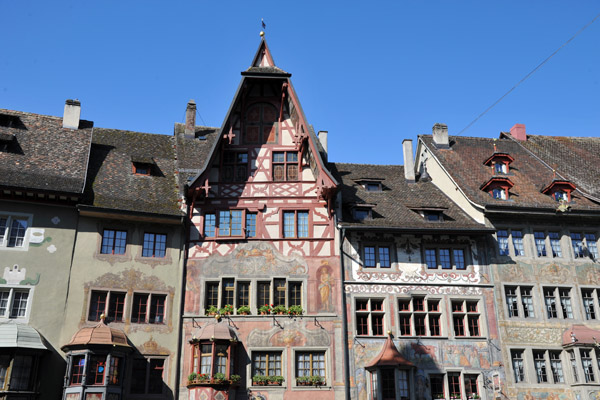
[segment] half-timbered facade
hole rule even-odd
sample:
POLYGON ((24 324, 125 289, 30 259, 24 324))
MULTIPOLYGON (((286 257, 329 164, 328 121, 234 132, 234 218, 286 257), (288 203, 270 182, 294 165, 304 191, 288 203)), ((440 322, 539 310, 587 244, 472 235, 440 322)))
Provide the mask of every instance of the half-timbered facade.
POLYGON ((190 399, 219 398, 241 398, 262 394, 270 399, 319 397, 327 400, 343 392, 342 349, 339 264, 333 210, 336 182, 324 163, 325 152, 305 117, 290 80, 291 75, 276 67, 266 42, 263 38, 250 68, 242 73, 242 79, 222 126, 215 137, 198 132, 193 123, 194 104, 190 102, 184 135, 188 142, 200 141, 210 148, 195 174, 190 174, 186 196, 190 218, 183 334, 182 393, 190 399))

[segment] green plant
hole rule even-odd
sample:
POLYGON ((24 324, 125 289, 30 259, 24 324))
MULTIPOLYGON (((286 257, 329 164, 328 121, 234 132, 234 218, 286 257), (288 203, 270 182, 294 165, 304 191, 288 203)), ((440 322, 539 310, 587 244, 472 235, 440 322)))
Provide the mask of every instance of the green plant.
POLYGON ((241 380, 241 376, 240 375, 232 374, 231 376, 230 374, 230 379, 232 383, 237 383, 241 380))
POLYGON ((253 384, 258 385, 264 385, 268 381, 268 377, 263 375, 254 375, 252 378, 253 384))
POLYGON ((272 382, 280 385, 283 383, 284 379, 284 377, 282 376, 269 376, 268 378, 269 382, 272 382))
POLYGON ((267 304, 266 304, 258 308, 259 313, 264 314, 270 314, 271 312, 271 306, 267 304))
POLYGON ((285 305, 278 305, 272 308, 272 313, 275 314, 283 314, 287 312, 285 305))
POLYGON ((206 314, 210 315, 215 314, 216 314, 220 311, 219 310, 218 308, 214 306, 211 306, 206 309, 206 314))
POLYGON ((312 375, 314 376, 310 376, 310 381, 312 385, 323 385, 324 381, 323 377, 318 375, 312 375))
POLYGON ((240 314, 250 314, 251 308, 247 306, 241 306, 237 309, 237 313, 240 314))
POLYGON ((288 312, 289 315, 299 315, 303 314, 303 310, 301 306, 297 305, 294 305, 289 307, 288 312))
POLYGON ((198 374, 196 379, 200 381, 206 381, 210 380, 210 376, 209 375, 205 373, 200 373, 202 374, 198 374))
POLYGON ((297 377, 297 384, 306 384, 310 382, 310 377, 308 376, 299 376, 301 377, 297 377))
POLYGON ((213 375, 213 379, 216 381, 221 381, 225 380, 225 374, 221 373, 216 373, 213 375))
POLYGON ((219 310, 220 314, 224 315, 228 315, 233 313, 234 309, 235 308, 231 305, 228 304, 219 310))
POLYGON ((192 373, 188 375, 188 381, 194 381, 198 378, 198 374, 196 373, 192 373))

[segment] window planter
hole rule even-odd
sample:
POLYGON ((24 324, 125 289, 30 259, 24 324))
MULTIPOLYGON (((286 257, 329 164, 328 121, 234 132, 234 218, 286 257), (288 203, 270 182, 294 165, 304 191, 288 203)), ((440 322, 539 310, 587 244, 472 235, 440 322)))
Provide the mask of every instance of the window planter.
POLYGON ((253 386, 281 386, 284 380, 283 376, 267 376, 255 375, 252 379, 253 386))

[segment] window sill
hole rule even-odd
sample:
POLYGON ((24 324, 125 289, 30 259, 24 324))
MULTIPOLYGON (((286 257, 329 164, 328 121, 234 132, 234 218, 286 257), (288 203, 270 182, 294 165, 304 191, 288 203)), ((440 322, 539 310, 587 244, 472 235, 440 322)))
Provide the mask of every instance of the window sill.
POLYGON ((453 339, 458 340, 472 340, 483 341, 487 341, 487 337, 483 336, 454 336, 453 339))
POLYGON ((446 340, 450 338, 447 336, 405 336, 399 335, 394 337, 394 338, 399 339, 415 339, 419 340, 419 339, 423 340, 427 340, 431 339, 436 340, 446 340))
POLYGON ((294 391, 303 391, 328 390, 332 390, 332 386, 330 385, 325 384, 323 385, 294 385, 290 388, 294 391))

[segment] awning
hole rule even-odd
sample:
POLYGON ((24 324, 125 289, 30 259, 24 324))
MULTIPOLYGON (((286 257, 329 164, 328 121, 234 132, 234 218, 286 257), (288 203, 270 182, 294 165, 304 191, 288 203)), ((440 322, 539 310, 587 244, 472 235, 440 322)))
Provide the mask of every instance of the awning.
POLYGON ((32 349, 47 350, 47 348, 44 344, 41 335, 33 328, 27 325, 13 322, 9 322, 5 323, 0 323, 0 348, 23 348, 32 349))

